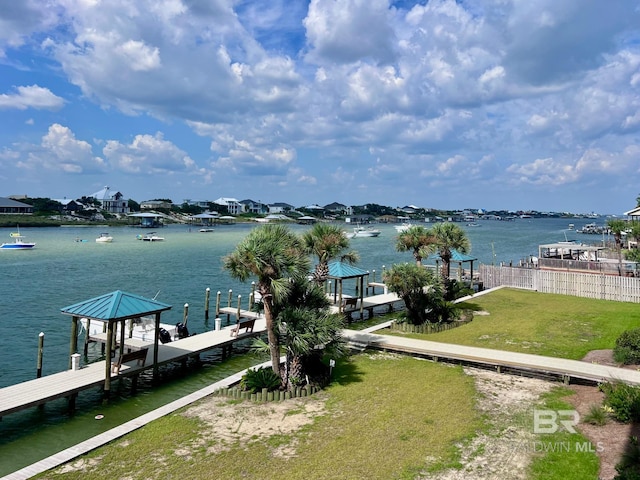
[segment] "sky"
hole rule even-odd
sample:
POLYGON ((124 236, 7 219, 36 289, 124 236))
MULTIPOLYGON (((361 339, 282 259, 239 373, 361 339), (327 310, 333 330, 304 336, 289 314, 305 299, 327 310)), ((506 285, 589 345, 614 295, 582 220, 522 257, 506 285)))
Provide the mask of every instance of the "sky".
POLYGON ((138 202, 155 199, 210 201, 223 197, 300 206, 337 202, 352 206, 373 203, 395 207, 409 205, 440 209, 534 210, 559 212, 619 214, 635 207, 640 191, 640 0, 457 0, 414 1, 365 0, 0 0, 0 196, 81 198, 107 186, 138 202))

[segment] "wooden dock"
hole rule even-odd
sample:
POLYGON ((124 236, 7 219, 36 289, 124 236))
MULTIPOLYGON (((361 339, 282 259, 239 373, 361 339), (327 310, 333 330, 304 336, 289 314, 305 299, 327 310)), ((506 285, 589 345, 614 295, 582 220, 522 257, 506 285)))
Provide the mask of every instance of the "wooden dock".
POLYGON ((345 310, 345 306, 335 305, 330 305, 330 311, 333 313, 344 313, 348 315, 359 312, 362 318, 364 310, 367 310, 368 314, 368 318, 372 318, 374 314, 374 308, 381 307, 387 307, 389 311, 392 311, 396 304, 403 301, 396 293, 385 293, 382 294, 363 297, 361 302, 359 298, 355 297, 343 297, 343 301, 347 299, 352 300, 356 298, 357 302, 353 305, 351 305, 345 310))
POLYGON ((578 379, 590 383, 613 382, 620 381, 633 385, 640 385, 640 371, 560 358, 451 344, 387 335, 381 335, 365 331, 343 330, 343 337, 352 344, 360 348, 370 348, 424 356, 437 361, 454 361, 478 366, 493 367, 498 371, 511 370, 560 378, 567 384, 573 379, 578 379))
MULTIPOLYGON (((6 387, 0 389, 0 419, 8 414, 46 403, 59 398, 69 398, 72 407, 78 392, 105 385, 105 361, 98 361, 82 367, 77 370, 68 370, 6 387)), ((253 332, 245 333, 241 332, 236 336, 231 334, 231 330, 237 325, 232 324, 219 330, 206 332, 163 344, 158 345, 158 366, 174 362, 183 361, 215 348, 225 348, 242 339, 259 335, 266 330, 266 322, 258 317, 255 322, 253 332)), ((147 362, 142 367, 136 359, 123 364, 119 374, 112 374, 111 381, 120 377, 132 376, 154 368, 154 344, 135 339, 125 339, 125 346, 133 349, 148 348, 147 362)), ((100 340, 97 334, 95 340, 100 340)))

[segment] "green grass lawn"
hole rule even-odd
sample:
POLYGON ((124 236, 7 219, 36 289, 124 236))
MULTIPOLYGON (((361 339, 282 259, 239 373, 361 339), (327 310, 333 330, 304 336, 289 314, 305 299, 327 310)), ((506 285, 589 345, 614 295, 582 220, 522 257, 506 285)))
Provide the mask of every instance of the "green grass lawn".
MULTIPOLYGON (((394 479, 414 479, 421 472, 459 466, 459 447, 493 421, 478 413, 473 380, 459 368, 396 355, 365 353, 337 363, 333 384, 318 396, 326 397, 326 411, 297 432, 252 438, 247 442, 225 443, 221 452, 213 448, 215 440, 202 435, 208 426, 195 418, 173 413, 84 457, 85 469, 76 471, 53 470, 38 478, 100 479, 125 478, 131 479, 166 478, 194 479, 225 478, 394 479), (295 453, 284 457, 273 453, 285 449, 295 453)), ((612 348, 616 339, 623 330, 640 326, 639 305, 592 300, 509 289, 502 289, 464 304, 465 308, 487 311, 489 315, 478 315, 467 325, 439 334, 410 336, 437 341, 578 359, 591 350, 612 348)), ((594 453, 566 455, 562 452, 537 455, 530 469, 530 479, 597 479, 598 460, 594 453)), ((544 408, 569 409, 562 399, 567 389, 558 389, 541 401, 544 408)), ((559 432, 543 439, 547 442, 585 442, 583 436, 567 437, 559 432)))
POLYGON ((158 420, 118 441, 92 452, 85 458, 86 470, 63 472, 60 468, 39 478, 145 479, 150 478, 207 479, 212 478, 237 479, 303 478, 308 479, 413 479, 420 471, 455 466, 459 453, 456 444, 470 438, 483 423, 475 407, 475 391, 472 378, 464 374, 461 368, 443 365, 403 356, 376 353, 358 355, 345 362, 340 362, 334 371, 335 382, 322 395, 327 397, 326 411, 296 433, 253 439, 247 442, 225 445, 223 452, 213 453, 210 448, 215 441, 201 434, 208 426, 195 418, 173 414, 158 420), (276 456, 273 451, 292 448, 296 455, 276 456))
MULTIPOLYGON (((636 304, 589 299, 505 288, 460 304, 464 308, 486 312, 490 315, 475 315, 472 322, 458 328, 435 334, 394 334, 442 342, 573 359, 582 359, 590 350, 613 349, 616 339, 623 331, 640 326, 640 306, 636 304)), ((390 333, 387 329, 376 333, 390 333)))

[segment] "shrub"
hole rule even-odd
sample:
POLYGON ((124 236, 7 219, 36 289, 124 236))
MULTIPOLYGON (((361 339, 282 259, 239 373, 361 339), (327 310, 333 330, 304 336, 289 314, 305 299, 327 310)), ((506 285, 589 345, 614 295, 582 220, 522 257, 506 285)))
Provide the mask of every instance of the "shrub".
POLYGON ((616 341, 613 353, 615 361, 624 364, 640 364, 640 328, 635 328, 637 329, 627 330, 621 334, 616 341))
POLYGON ((621 460, 615 467, 618 473, 614 479, 615 480, 640 480, 640 448, 637 436, 630 436, 626 451, 623 455, 621 460))
POLYGON ((264 388, 266 388, 270 391, 278 389, 281 384, 281 378, 270 368, 261 367, 255 370, 250 369, 244 374, 241 380, 240 385, 241 388, 252 393, 256 393, 260 391, 264 388))
POLYGON ((614 383, 604 383, 599 386, 600 390, 605 394, 604 404, 612 408, 614 418, 622 422, 626 423, 640 420, 640 388, 619 382, 614 383))
POLYGON ((608 414, 606 410, 602 406, 594 404, 590 406, 589 412, 583 417, 583 422, 588 423, 592 425, 596 425, 601 426, 606 424, 608 419, 608 414))

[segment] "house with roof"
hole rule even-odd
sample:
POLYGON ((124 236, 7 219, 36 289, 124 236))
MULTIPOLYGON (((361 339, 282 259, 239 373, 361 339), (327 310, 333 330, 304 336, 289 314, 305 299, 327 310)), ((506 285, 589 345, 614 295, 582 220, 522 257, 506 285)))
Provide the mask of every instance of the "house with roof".
POLYGON ((243 206, 238 200, 234 198, 221 197, 213 201, 214 204, 223 206, 227 208, 227 212, 231 215, 237 215, 243 212, 243 206))
POLYGON ((76 200, 64 198, 62 199, 52 199, 59 203, 63 206, 63 211, 66 213, 78 212, 84 209, 84 205, 76 200))
POLYGON ((246 199, 239 202, 243 207, 243 213, 263 214, 268 213, 268 206, 260 202, 257 202, 250 199, 246 199))
POLYGON ((329 204, 324 206, 324 210, 332 213, 339 214, 343 214, 347 213, 347 206, 337 202, 333 202, 329 204))
POLYGON ((269 213, 272 214, 285 214, 290 212, 294 210, 295 209, 292 205, 282 202, 277 202, 268 205, 269 213))
POLYGON ((109 213, 116 214, 128 214, 130 211, 127 198, 126 200, 121 192, 110 190, 109 186, 105 186, 105 187, 89 196, 95 199, 101 203, 101 209, 109 213))
POLYGON ((4 197, 0 197, 0 214, 18 214, 29 215, 33 214, 33 206, 13 199, 4 197))

